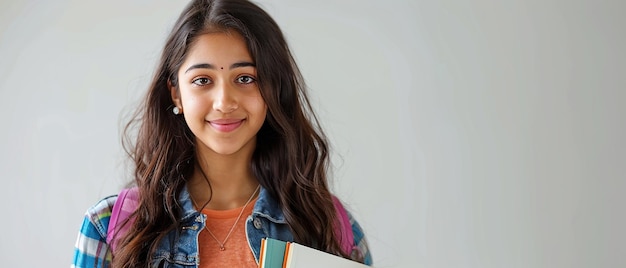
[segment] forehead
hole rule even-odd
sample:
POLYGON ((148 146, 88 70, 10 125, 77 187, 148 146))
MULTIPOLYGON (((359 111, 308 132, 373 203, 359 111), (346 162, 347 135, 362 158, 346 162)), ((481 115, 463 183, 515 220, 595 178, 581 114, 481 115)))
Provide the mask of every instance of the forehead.
POLYGON ((222 64, 226 65, 242 61, 253 61, 247 47, 245 40, 237 31, 229 31, 227 32, 215 32, 199 35, 190 46, 185 59, 183 63, 183 67, 190 64, 194 64, 200 62, 200 61, 213 64, 222 64))

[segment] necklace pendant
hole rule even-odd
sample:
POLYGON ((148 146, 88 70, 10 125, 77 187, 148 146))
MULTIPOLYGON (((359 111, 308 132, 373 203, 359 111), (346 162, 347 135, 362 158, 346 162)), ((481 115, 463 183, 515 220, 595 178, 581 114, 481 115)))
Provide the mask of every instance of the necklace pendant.
POLYGON ((225 247, 224 246, 220 246, 220 251, 225 251, 225 247))

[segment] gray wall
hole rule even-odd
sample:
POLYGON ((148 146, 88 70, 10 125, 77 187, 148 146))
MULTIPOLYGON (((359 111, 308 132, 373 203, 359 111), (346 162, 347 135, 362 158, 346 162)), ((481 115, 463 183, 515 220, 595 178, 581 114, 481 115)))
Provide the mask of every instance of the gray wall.
MULTIPOLYGON (((334 187, 366 229, 377 267, 626 267, 625 165, 626 52, 624 1, 474 1, 452 0, 424 1, 283 1, 261 1, 284 29, 312 92, 312 98, 333 145, 334 187)), ((71 262, 74 242, 85 210, 102 197, 116 192, 128 178, 119 140, 121 126, 148 84, 165 36, 185 1, 7 1, 0 3, 0 88, 2 95, 0 169, 2 175, 0 255, 3 267, 67 267, 71 262)))

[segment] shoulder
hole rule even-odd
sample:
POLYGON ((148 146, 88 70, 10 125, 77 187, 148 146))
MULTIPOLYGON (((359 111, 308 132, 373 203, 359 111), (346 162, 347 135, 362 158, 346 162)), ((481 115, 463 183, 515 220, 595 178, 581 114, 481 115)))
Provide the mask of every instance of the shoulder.
POLYGON ((350 211, 346 210, 352 229, 354 244, 357 248, 358 246, 359 253, 363 256, 365 265, 372 265, 373 261, 365 235, 364 231, 356 219, 355 219, 350 211))
POLYGON ((112 195, 102 199, 97 203, 88 209, 85 216, 85 221, 89 221, 93 225, 94 229, 98 232, 100 236, 106 238, 107 230, 113 207, 117 199, 117 195, 112 195))
POLYGON ((83 222, 75 244, 74 258, 72 267, 106 267, 111 259, 111 253, 106 242, 107 230, 112 209, 117 199, 116 194, 102 199, 97 203, 88 209, 85 214, 83 222))
POLYGON ((84 236, 88 238, 99 240, 106 239, 107 231, 112 210, 116 200, 117 200, 117 195, 112 195, 102 199, 86 211, 82 227, 80 233, 84 236))

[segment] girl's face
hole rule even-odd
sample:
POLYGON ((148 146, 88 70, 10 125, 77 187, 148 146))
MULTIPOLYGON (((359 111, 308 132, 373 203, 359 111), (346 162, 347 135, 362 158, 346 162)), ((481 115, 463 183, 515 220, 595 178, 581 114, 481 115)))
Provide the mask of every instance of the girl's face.
POLYGON ((266 116, 267 107, 260 93, 256 80, 256 68, 242 36, 235 32, 211 33, 198 36, 189 49, 187 57, 178 71, 178 87, 170 87, 173 103, 182 110, 184 118, 189 127, 196 137, 199 152, 206 151, 221 155, 232 155, 238 153, 251 153, 256 145, 256 135, 263 124, 266 116))

